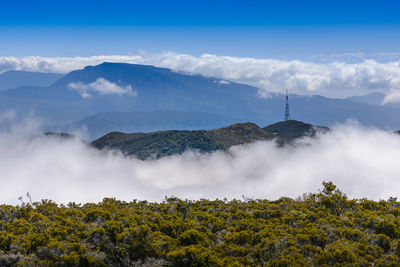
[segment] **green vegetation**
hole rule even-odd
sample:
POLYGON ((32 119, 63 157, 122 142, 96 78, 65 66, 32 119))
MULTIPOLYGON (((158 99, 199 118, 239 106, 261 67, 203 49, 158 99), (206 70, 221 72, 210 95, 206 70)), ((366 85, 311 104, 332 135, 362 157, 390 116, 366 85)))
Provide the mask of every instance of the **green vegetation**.
POLYGON ((289 143, 298 138, 306 136, 315 136, 317 132, 326 133, 330 128, 320 126, 316 126, 298 121, 292 120, 273 124, 265 128, 261 128, 252 123, 239 123, 223 128, 211 130, 177 130, 163 131, 148 133, 134 133, 130 134, 117 132, 112 132, 92 142, 92 146, 99 149, 107 148, 120 150, 127 155, 134 155, 140 159, 145 159, 151 157, 157 158, 175 154, 180 154, 189 149, 197 150, 201 152, 212 152, 218 150, 227 150, 232 146, 246 144, 258 141, 263 141, 277 139, 278 144, 283 145, 289 143))
POLYGON ((198 150, 202 152, 210 152, 218 150, 225 150, 232 146, 244 144, 259 141, 270 140, 274 138, 273 134, 264 130, 253 123, 239 123, 224 128, 211 130, 194 130, 190 131, 186 130, 174 130, 149 133, 137 133, 129 134, 117 132, 110 133, 92 142, 93 146, 99 149, 108 148, 117 149, 128 155, 134 155, 141 159, 145 159, 152 156, 159 157, 176 154, 180 154, 189 149, 198 150))
POLYGON ((350 200, 330 182, 323 182, 323 191, 294 199, 284 197, 274 201, 264 200, 207 200, 191 201, 170 197, 159 203, 151 203, 144 201, 125 202, 108 198, 97 204, 77 204, 59 205, 49 200, 18 206, 0 205, 0 266, 103 266, 107 265, 124 266, 271 266, 400 266, 400 203, 394 197, 388 200, 374 201, 363 199, 350 200))

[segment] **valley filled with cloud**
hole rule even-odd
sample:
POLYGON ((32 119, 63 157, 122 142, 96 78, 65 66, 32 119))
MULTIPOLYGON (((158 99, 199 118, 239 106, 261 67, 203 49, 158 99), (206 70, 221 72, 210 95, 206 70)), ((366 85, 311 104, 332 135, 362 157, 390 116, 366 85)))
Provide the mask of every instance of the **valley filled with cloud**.
POLYGON ((21 118, 10 112, 1 117, 2 130, 0 134, 0 178, 3 188, 0 198, 1 203, 18 204, 18 197, 29 193, 34 201, 49 199, 63 203, 74 202, 99 202, 105 197, 114 197, 123 200, 141 199, 151 201, 161 201, 166 196, 194 199, 208 198, 231 199, 253 198, 276 199, 283 196, 296 197, 308 192, 316 192, 321 186, 322 181, 331 181, 351 197, 357 198, 384 199, 397 195, 400 190, 398 179, 400 155, 400 136, 395 133, 373 128, 366 128, 354 122, 334 126, 333 130, 314 139, 307 137, 299 140, 293 145, 280 147, 273 141, 256 143, 232 147, 226 152, 220 151, 204 154, 194 151, 187 151, 181 155, 176 155, 155 159, 141 160, 113 151, 100 151, 93 148, 79 138, 63 138, 59 136, 43 135, 41 131, 41 121, 33 116, 21 118))

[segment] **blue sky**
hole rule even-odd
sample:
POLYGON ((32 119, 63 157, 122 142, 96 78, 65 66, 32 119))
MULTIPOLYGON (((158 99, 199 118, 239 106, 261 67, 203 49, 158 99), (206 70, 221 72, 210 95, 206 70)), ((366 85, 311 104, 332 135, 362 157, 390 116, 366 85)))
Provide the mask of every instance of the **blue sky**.
POLYGON ((153 53, 168 51, 198 55, 207 53, 245 57, 268 58, 294 58, 309 57, 316 54, 365 53, 399 52, 398 45, 400 41, 400 1, 339 1, 300 1, 207 1, 78 1, 2 1, 0 13, 0 56, 83 56, 136 53, 142 51, 153 53))

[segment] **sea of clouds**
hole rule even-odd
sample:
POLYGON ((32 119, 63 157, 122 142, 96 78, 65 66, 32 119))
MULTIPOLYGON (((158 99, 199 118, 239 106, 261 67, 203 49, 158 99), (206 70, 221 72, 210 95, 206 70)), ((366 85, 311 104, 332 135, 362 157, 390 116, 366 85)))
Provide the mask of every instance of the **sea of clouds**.
POLYGON ((95 65, 104 62, 120 62, 152 65, 169 68, 175 71, 181 71, 194 74, 200 74, 238 82, 245 83, 259 87, 261 97, 267 97, 272 93, 283 92, 286 87, 291 93, 304 94, 320 94, 328 96, 348 96, 356 94, 367 94, 371 92, 383 92, 387 95, 383 103, 400 102, 400 60, 395 58, 391 61, 379 62, 375 60, 361 57, 359 61, 347 64, 342 57, 332 57, 328 62, 320 61, 242 58, 229 56, 221 56, 206 54, 199 56, 169 52, 155 54, 140 53, 131 55, 117 55, 82 57, 43 57, 35 56, 18 58, 14 57, 0 57, 0 73, 9 70, 20 70, 63 73, 82 68, 88 65, 95 65))
POLYGON ((32 116, 18 117, 15 113, 9 112, 0 116, 1 131, 0 136, 0 177, 1 188, 0 203, 19 204, 18 197, 29 193, 34 201, 48 199, 63 203, 74 201, 80 203, 101 201, 105 197, 113 197, 128 201, 135 199, 141 199, 151 201, 160 201, 166 196, 176 196, 191 199, 210 198, 228 199, 257 198, 276 199, 283 196, 296 197, 308 192, 316 192, 322 187, 321 182, 331 180, 343 191, 351 197, 359 198, 386 199, 391 196, 396 197, 400 194, 400 185, 398 181, 400 172, 400 136, 394 133, 372 128, 365 128, 354 122, 350 122, 333 127, 332 131, 315 139, 306 138, 300 141, 294 146, 279 147, 273 142, 261 142, 233 147, 227 152, 220 151, 208 154, 202 154, 189 150, 185 154, 144 161, 113 151, 98 151, 78 138, 65 138, 41 135, 41 121, 32 116))

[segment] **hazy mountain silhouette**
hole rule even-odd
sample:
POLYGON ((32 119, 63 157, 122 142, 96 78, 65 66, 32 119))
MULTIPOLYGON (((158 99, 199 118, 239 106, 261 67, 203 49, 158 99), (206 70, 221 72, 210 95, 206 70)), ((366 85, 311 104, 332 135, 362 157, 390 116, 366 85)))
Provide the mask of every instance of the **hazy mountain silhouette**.
POLYGON ((0 75, 0 91, 6 90, 23 86, 48 86, 52 84, 59 79, 64 76, 63 74, 47 73, 36 72, 18 71, 6 71, 0 75))
POLYGON ((385 97, 385 94, 378 92, 374 92, 366 95, 348 97, 347 99, 355 102, 368 104, 375 105, 381 105, 385 97))
MULTIPOLYGON (((220 116, 234 119, 238 122, 251 121, 263 126, 282 120, 284 113, 284 95, 277 94, 263 99, 258 96, 258 88, 214 78, 197 75, 190 75, 152 66, 120 63, 105 63, 95 66, 90 66, 71 72, 47 87, 37 87, 27 86, 5 91, 0 93, 0 109, 13 108, 19 110, 35 110, 39 115, 52 119, 55 124, 70 124, 83 119, 90 133, 99 117, 121 123, 115 125, 116 129, 124 129, 134 132, 136 127, 124 128, 128 125, 141 124, 142 118, 136 117, 137 121, 122 112, 153 112, 162 110, 197 113, 206 113, 215 116, 215 125, 224 126, 219 124, 220 116), (91 97, 83 98, 79 92, 71 89, 69 85, 79 83, 83 85, 94 83, 101 78, 121 88, 130 86, 138 95, 132 95, 102 94, 96 91, 91 92, 91 97), (107 115, 94 115, 105 112, 112 112, 107 115), (112 119, 104 118, 111 115, 112 119)), ((397 114, 398 109, 390 106, 382 106, 363 103, 358 103, 348 99, 333 99, 320 96, 305 96, 291 95, 289 100, 292 118, 318 125, 330 125, 350 119, 355 119, 366 125, 370 125, 378 127, 396 129, 400 128, 400 118, 397 114)), ((154 118, 152 125, 161 125, 165 119, 154 118)), ((190 124, 178 126, 186 129, 203 127, 190 124)), ((82 121, 76 124, 82 126, 82 121)), ((226 125, 233 123, 229 120, 226 125)), ((97 131, 95 126, 93 132, 97 131)))

